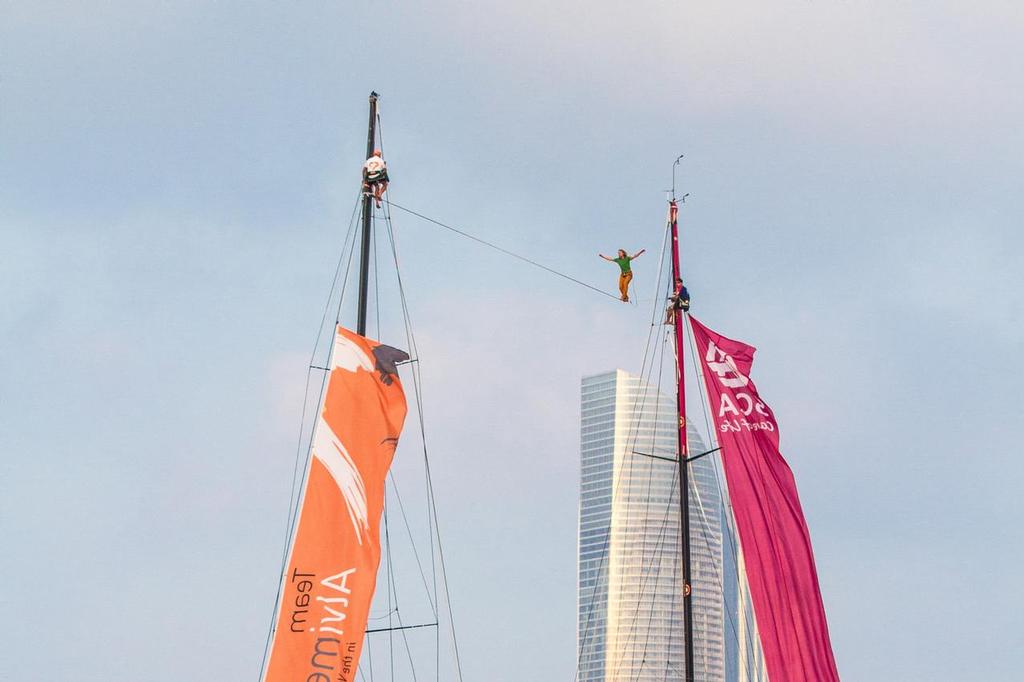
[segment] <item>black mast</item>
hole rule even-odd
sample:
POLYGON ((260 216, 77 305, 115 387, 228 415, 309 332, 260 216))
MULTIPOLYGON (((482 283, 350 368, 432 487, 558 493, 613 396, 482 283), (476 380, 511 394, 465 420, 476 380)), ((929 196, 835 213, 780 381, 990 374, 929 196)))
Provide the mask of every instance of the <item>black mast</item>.
MULTIPOLYGON (((362 232, 360 266, 357 329, 357 334, 365 336, 367 319, 367 307, 369 276, 369 260, 372 230, 372 207, 373 197, 365 190, 362 197, 362 232)), ((369 117, 366 159, 370 158, 375 150, 377 109, 377 102, 379 95, 375 92, 371 91, 369 98, 369 117)))
MULTIPOLYGON (((679 484, 680 488, 681 550, 684 614, 685 682, 694 682, 695 676, 693 636, 692 589, 689 500, 689 458, 686 413, 684 334, 684 311, 676 308, 673 323, 676 347, 677 375, 678 447, 679 484)), ((673 179, 669 218, 671 231, 672 279, 670 289, 672 297, 682 295, 677 289, 676 279, 681 281, 681 263, 678 227, 678 209, 675 193, 675 168, 683 158, 681 154, 673 165, 673 179)), ((676 300, 671 298, 670 305, 677 306, 676 300)))

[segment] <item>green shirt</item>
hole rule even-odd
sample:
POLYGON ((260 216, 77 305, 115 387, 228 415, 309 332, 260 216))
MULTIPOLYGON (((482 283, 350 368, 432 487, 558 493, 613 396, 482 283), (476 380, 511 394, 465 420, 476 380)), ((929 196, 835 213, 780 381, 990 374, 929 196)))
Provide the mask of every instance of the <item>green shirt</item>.
POLYGON ((623 257, 619 257, 611 259, 620 266, 622 274, 628 274, 631 270, 630 265, 631 257, 627 256, 623 257))

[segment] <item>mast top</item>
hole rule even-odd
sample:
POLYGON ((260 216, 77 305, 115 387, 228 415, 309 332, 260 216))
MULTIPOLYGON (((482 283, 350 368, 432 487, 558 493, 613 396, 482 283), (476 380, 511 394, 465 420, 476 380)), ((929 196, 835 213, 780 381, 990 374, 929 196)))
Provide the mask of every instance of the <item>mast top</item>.
POLYGON ((672 169, 672 178, 671 199, 673 202, 676 200, 675 187, 676 189, 675 174, 676 166, 678 166, 685 155, 681 153, 676 159, 673 164, 672 169))

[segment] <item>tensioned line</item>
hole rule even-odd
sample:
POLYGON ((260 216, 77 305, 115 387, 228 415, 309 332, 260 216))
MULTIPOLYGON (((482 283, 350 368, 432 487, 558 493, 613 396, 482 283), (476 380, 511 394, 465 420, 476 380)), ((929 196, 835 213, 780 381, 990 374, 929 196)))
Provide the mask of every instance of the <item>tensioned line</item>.
POLYGON ((603 295, 618 300, 618 296, 603 290, 524 256, 516 253, 457 228, 395 203, 385 198, 387 205, 398 209, 464 237, 477 242, 504 254, 529 264, 603 295))

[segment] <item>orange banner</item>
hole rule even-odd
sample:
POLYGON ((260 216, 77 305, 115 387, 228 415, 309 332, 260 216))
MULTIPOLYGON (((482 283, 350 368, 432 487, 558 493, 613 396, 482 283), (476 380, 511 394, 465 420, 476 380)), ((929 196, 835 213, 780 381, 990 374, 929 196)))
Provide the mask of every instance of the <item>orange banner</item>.
POLYGON ((405 353, 337 327, 331 356, 329 381, 322 412, 314 430, 307 480, 281 591, 281 601, 264 680, 268 682, 344 682, 355 679, 380 560, 379 526, 385 498, 385 483, 408 408, 394 363, 409 358, 405 353))

